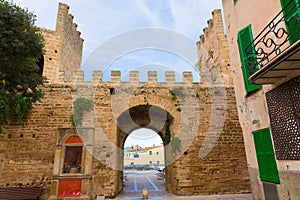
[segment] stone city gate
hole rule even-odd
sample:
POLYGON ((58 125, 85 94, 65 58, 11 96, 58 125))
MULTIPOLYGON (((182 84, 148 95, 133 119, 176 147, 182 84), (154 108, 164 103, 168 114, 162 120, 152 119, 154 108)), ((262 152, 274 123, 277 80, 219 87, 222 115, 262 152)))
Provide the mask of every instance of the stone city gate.
MULTIPOLYGON (((81 187, 78 187, 82 198, 102 194, 113 197, 122 192, 123 186, 123 150, 125 140, 129 133, 141 127, 152 129, 158 133, 164 141, 166 127, 169 126, 171 131, 171 138, 179 137, 181 144, 181 150, 175 153, 170 152, 172 148, 170 144, 165 144, 166 176, 166 190, 171 193, 182 195, 207 194, 237 193, 249 191, 249 186, 243 142, 236 111, 233 88, 220 84, 211 85, 202 87, 200 83, 192 83, 192 73, 183 73, 184 83, 175 82, 175 72, 166 72, 166 82, 157 82, 156 72, 148 72, 148 83, 138 83, 138 72, 130 72, 130 82, 120 82, 120 72, 112 72, 111 82, 84 82, 80 74, 76 76, 76 83, 71 87, 73 100, 80 98, 84 98, 92 100, 94 104, 93 110, 83 114, 82 124, 77 126, 77 131, 73 128, 59 129, 58 141, 63 141, 56 146, 56 152, 54 160, 54 169, 57 169, 52 176, 52 199, 62 195, 62 190, 68 190, 60 185, 69 184, 80 180, 81 187), (78 174, 63 173, 65 149, 63 143, 69 138, 77 135, 83 140, 82 171, 78 174)), ((101 79, 101 72, 94 72, 94 80, 101 79)))
POLYGON ((201 70, 201 83, 193 83, 192 73, 183 73, 183 82, 175 82, 175 72, 166 72, 165 82, 158 82, 156 72, 148 72, 148 80, 145 84, 139 82, 138 72, 130 72, 130 78, 128 82, 120 82, 121 72, 112 72, 110 82, 102 82, 102 72, 95 70, 91 81, 83 81, 83 74, 80 70, 83 41, 73 22, 73 16, 68 13, 68 6, 60 3, 55 31, 41 29, 45 39, 44 71, 43 75, 47 76, 49 83, 45 85, 44 90, 45 95, 41 102, 37 102, 29 117, 20 124, 12 117, 3 128, 2 135, 0 139, 0 187, 20 187, 43 186, 43 194, 41 199, 61 199, 73 197, 77 199, 93 199, 98 193, 113 197, 122 192, 123 147, 127 134, 140 127, 146 127, 155 131, 164 139, 166 126, 170 126, 171 138, 179 137, 181 144, 181 152, 172 153, 170 144, 165 144, 165 157, 167 169, 166 188, 168 192, 180 195, 215 194, 238 193, 250 192, 250 187, 242 131, 239 124, 234 92, 228 67, 229 59, 226 51, 227 43, 222 30, 221 12, 215 11, 213 20, 209 20, 209 27, 205 29, 205 35, 200 37, 200 42, 197 43, 199 60, 202 64, 201 70), (72 125, 73 103, 78 98, 90 99, 93 103, 92 110, 83 112, 81 124, 72 125), (221 49, 214 49, 219 45, 221 49))

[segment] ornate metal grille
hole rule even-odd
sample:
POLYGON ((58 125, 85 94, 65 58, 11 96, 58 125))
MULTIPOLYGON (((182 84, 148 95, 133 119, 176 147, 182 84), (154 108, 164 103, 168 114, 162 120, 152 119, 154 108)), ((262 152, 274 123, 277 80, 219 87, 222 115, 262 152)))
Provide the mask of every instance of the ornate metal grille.
POLYGON ((278 160, 300 160, 300 125, 299 121, 300 117, 300 76, 290 81, 285 83, 266 93, 267 102, 271 125, 271 129, 273 138, 276 156, 278 160))
POLYGON ((285 18, 283 13, 287 13, 285 14, 288 15, 299 12, 300 6, 299 0, 295 5, 296 6, 291 6, 292 1, 290 1, 288 5, 284 8, 274 18, 253 41, 246 49, 245 55, 247 55, 246 64, 250 75, 254 74, 257 70, 263 67, 287 49, 291 45, 288 41, 295 41, 299 37, 300 29, 299 27, 300 21, 299 15, 293 15, 287 19, 285 18), (291 32, 287 30, 293 30, 292 34, 291 32))

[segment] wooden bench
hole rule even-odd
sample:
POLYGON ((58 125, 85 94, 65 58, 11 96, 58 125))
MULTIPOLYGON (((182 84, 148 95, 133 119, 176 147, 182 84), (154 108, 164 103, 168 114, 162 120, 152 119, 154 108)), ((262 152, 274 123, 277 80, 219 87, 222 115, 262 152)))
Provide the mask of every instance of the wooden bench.
POLYGON ((0 200, 36 200, 41 196, 42 190, 44 188, 40 187, 9 187, 5 188, 0 188, 0 200))

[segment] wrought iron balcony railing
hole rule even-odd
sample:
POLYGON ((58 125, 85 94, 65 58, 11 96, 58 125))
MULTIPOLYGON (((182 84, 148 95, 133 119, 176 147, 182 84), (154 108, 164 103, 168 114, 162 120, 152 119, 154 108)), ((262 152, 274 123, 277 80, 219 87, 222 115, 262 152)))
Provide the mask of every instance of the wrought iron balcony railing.
POLYGON ((296 41, 300 38, 300 9, 299 11, 300 4, 300 0, 298 0, 295 4, 295 0, 291 0, 273 19, 260 33, 246 49, 246 56, 247 54, 246 62, 247 68, 250 76, 260 69, 264 67, 287 49, 296 41))

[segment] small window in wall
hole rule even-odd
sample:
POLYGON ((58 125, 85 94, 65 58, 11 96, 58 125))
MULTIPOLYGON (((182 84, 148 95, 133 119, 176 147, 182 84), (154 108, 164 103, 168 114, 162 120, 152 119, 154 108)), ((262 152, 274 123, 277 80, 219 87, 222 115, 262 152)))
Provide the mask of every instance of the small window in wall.
POLYGON ((82 165, 82 143, 81 139, 77 136, 72 136, 66 140, 65 145, 63 171, 63 173, 81 173, 82 165))
POLYGON ((239 0, 233 0, 234 4, 237 4, 235 3, 239 0))
POLYGON ((158 155, 159 155, 159 152, 155 153, 158 155))
POLYGON ((265 128, 260 130, 254 131, 252 133, 254 137, 254 142, 256 151, 258 166, 259 167, 260 179, 263 181, 275 183, 280 183, 274 152, 269 128, 265 128))
POLYGON ((249 49, 248 50, 249 45, 253 42, 253 39, 251 25, 248 25, 248 26, 238 32, 238 44, 240 57, 242 65, 242 69, 245 89, 247 93, 248 94, 259 89, 263 86, 254 84, 249 81, 249 77, 258 69, 258 66, 255 67, 255 66, 251 68, 247 66, 248 60, 249 59, 253 58, 251 57, 256 57, 256 55, 253 48, 250 49, 253 52, 249 52, 249 49))
POLYGON ((110 94, 113 95, 115 94, 115 88, 110 88, 110 94))
POLYGON ((158 166, 160 163, 160 161, 157 161, 158 166))
POLYGON ((152 161, 149 161, 149 164, 152 164, 152 161))
POLYGON ((42 55, 39 59, 37 63, 38 67, 39 67, 38 72, 39 75, 42 76, 43 76, 44 64, 44 56, 42 55))
POLYGON ((152 155, 152 151, 149 151, 149 155, 152 155))

